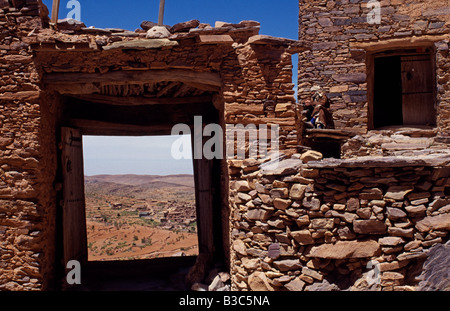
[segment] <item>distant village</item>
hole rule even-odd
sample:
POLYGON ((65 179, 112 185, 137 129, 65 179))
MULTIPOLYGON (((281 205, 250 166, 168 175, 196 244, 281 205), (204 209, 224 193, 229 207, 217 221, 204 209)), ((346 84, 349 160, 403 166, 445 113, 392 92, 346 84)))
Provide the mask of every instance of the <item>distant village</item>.
MULTIPOLYGON (((126 203, 122 202, 106 202, 110 210, 123 211, 137 213, 137 217, 144 220, 148 220, 154 224, 154 225, 167 230, 174 230, 190 232, 196 232, 196 209, 195 204, 175 201, 164 201, 140 199, 136 199, 135 201, 126 203)), ((91 219, 92 221, 101 222, 106 222, 102 214, 95 214, 91 219)))

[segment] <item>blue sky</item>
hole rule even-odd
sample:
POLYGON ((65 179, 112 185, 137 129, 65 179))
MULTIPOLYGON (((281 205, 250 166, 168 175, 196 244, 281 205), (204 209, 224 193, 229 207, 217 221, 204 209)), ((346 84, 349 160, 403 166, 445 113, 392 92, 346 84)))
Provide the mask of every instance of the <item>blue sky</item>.
MULTIPOLYGON (((85 136, 83 145, 84 151, 85 175, 106 174, 149 174, 162 175, 192 173, 192 160, 173 160, 171 156, 171 144, 177 138, 171 137, 99 137, 85 136)), ((189 20, 196 19, 203 23, 210 23, 213 27, 216 21, 223 21, 233 23, 237 23, 243 20, 254 20, 261 23, 260 34, 293 39, 298 39, 298 17, 299 13, 298 0, 230 0, 224 1, 202 0, 166 0, 164 24, 171 25, 189 20)), ((93 26, 101 28, 121 28, 134 31, 145 20, 157 22, 158 18, 159 0, 78 0, 81 8, 81 19, 88 27, 93 26)), ((60 0, 59 19, 65 18, 71 9, 66 7, 69 0, 60 0)), ((43 0, 51 14, 52 0, 43 0)), ((297 58, 294 57, 294 82, 296 79, 297 58)))
MULTIPOLYGON (((237 23, 243 20, 255 20, 261 22, 261 34, 298 39, 298 0, 229 0, 225 1, 203 0, 166 0, 164 24, 171 25, 189 20, 197 19, 204 23, 208 23, 214 26, 215 21, 223 21, 237 23)), ((143 20, 158 21, 159 0, 132 0, 126 1, 120 0, 78 0, 81 6, 81 20, 88 26, 121 28, 135 31, 143 20)), ((65 18, 71 9, 65 8, 69 0, 60 0, 60 6, 59 19, 65 18)), ((43 0, 44 2, 51 12, 52 0, 43 0)))

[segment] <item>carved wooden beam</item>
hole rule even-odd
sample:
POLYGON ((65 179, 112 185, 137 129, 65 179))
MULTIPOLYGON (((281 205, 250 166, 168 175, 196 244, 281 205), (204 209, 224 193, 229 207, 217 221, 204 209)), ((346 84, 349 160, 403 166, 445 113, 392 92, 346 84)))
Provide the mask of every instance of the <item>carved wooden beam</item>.
POLYGON ((103 73, 55 73, 45 74, 43 79, 45 84, 62 85, 67 84, 98 83, 103 85, 112 84, 117 84, 121 85, 126 84, 137 84, 153 82, 175 81, 185 83, 196 83, 213 86, 220 88, 222 83, 219 73, 205 72, 197 72, 179 69, 169 69, 167 70, 130 71, 118 71, 103 73))
POLYGON ((71 95, 71 97, 77 98, 85 101, 97 103, 102 104, 107 104, 117 106, 133 106, 156 105, 170 105, 191 104, 195 104, 212 103, 213 98, 212 95, 206 95, 189 97, 179 98, 149 98, 136 96, 136 97, 131 96, 129 97, 112 96, 95 94, 89 94, 87 95, 71 95))
POLYGON ((125 136, 136 136, 159 135, 170 135, 172 127, 170 124, 155 124, 146 126, 100 121, 92 120, 74 119, 70 119, 70 125, 80 129, 83 135, 125 136))

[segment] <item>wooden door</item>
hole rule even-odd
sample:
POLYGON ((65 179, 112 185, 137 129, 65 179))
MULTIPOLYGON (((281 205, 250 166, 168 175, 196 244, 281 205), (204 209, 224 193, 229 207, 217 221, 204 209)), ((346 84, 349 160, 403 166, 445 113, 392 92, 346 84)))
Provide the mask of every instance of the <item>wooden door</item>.
POLYGON ((64 254, 64 264, 71 260, 78 260, 80 263, 87 262, 87 240, 85 210, 84 179, 83 161, 82 138, 80 130, 69 128, 61 128, 62 146, 63 184, 63 232, 64 254))
POLYGON ((414 56, 401 56, 401 63, 402 87, 402 95, 403 125, 434 125, 436 122, 436 112, 435 112, 433 68, 430 55, 416 55, 414 56))
MULTIPOLYGON (((214 232, 213 228, 214 224, 214 209, 213 164, 214 164, 213 160, 208 160, 202 155, 200 159, 195 159, 196 154, 195 149, 195 145, 202 150, 205 142, 205 137, 198 135, 192 135, 194 161, 193 161, 195 188, 195 192, 197 216, 197 225, 199 244, 199 253, 208 254, 212 255, 215 251, 214 244, 214 232)), ((198 153, 196 157, 200 157, 198 153)))

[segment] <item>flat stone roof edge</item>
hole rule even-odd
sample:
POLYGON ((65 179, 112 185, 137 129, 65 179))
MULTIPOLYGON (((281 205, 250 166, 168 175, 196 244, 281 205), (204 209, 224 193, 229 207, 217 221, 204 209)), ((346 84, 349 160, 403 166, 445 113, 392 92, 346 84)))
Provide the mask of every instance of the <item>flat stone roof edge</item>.
POLYGON ((334 168, 338 167, 347 168, 381 167, 407 167, 420 166, 443 167, 450 167, 450 153, 444 153, 442 154, 436 154, 420 156, 393 156, 379 157, 367 156, 350 159, 337 159, 329 158, 319 161, 312 161, 307 163, 305 167, 312 168, 334 168))

